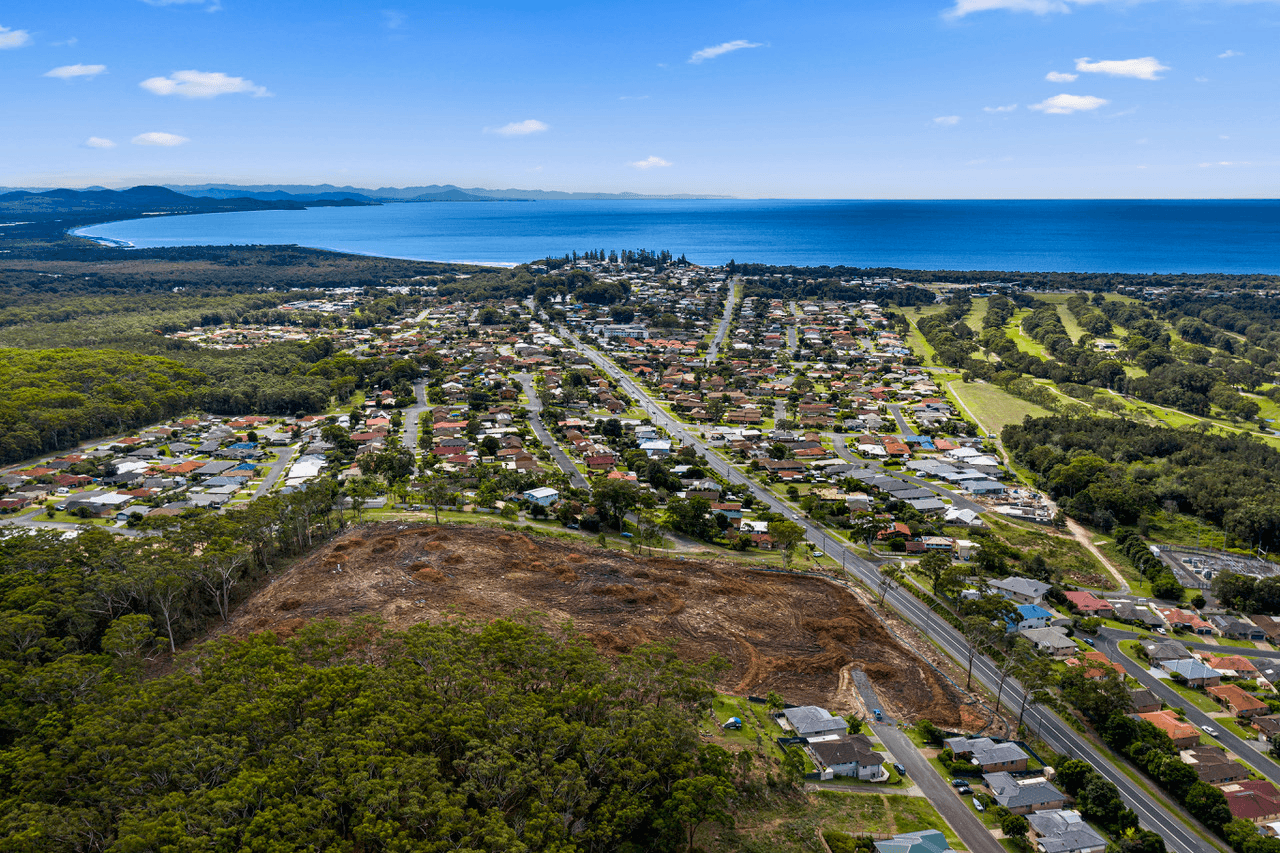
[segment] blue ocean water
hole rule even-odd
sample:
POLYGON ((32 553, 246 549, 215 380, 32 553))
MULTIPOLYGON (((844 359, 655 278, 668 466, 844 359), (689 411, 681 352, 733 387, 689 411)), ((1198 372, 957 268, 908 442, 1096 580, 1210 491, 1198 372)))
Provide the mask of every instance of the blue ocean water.
POLYGON ((779 200, 610 200, 471 203, 428 203, 159 217, 94 225, 76 233, 144 247, 245 244, 292 244, 357 253, 424 260, 511 264, 588 249, 665 249, 699 264, 742 262, 921 269, 1155 273, 1280 273, 1280 200, 827 201, 779 200))

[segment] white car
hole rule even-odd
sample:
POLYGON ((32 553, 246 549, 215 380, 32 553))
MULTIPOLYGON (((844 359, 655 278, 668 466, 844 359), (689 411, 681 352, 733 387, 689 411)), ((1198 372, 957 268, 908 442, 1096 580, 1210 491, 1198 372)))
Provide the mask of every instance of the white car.
POLYGON ((1205 725, 1201 728, 1204 732, 1212 737, 1217 738, 1221 735, 1213 726, 1205 725))

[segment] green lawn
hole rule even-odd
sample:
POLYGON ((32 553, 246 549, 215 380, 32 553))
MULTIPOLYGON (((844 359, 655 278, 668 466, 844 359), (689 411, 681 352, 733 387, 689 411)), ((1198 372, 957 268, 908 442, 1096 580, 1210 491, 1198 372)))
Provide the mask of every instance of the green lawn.
POLYGON ((1203 693, 1169 680, 1166 684, 1195 707, 1203 712, 1210 713, 1218 712, 1222 709, 1211 699, 1203 693))
POLYGON ((976 420, 981 428, 988 434, 998 434, 1006 424, 1021 423, 1026 414, 1036 417, 1051 415, 1049 411, 1037 405, 1013 396, 995 385, 983 382, 966 383, 957 381, 946 384, 947 389, 976 420))

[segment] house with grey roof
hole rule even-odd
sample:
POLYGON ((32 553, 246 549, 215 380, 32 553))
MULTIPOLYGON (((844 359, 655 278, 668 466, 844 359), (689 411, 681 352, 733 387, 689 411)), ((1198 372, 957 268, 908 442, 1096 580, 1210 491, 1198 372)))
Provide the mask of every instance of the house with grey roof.
POLYGON ((888 781, 883 768, 884 756, 873 749, 870 739, 864 734, 856 734, 840 739, 810 743, 809 748, 821 767, 825 767, 833 776, 855 777, 865 781, 888 781))
POLYGON ((1023 577, 1015 576, 991 581, 987 586, 1004 597, 1022 604, 1042 605, 1044 596, 1053 588, 1050 584, 1023 577))
POLYGON ((848 726, 844 718, 832 715, 826 709, 815 706, 802 706, 784 709, 782 714, 798 737, 810 737, 826 735, 846 735, 848 726))
POLYGON ((1031 642, 1036 649, 1057 658, 1066 658, 1076 653, 1079 648, 1075 641, 1066 636, 1064 631, 1055 627, 1031 628, 1022 630, 1020 634, 1031 642))
POLYGON ((944 740, 944 745, 951 750, 957 759, 966 759, 986 773, 1000 771, 1009 772, 1023 771, 1027 769, 1028 755, 1020 746, 1010 742, 998 742, 986 737, 980 738, 955 737, 944 740))
POLYGON ((1200 687, 1219 686, 1222 673, 1193 658, 1185 659, 1164 661, 1160 663, 1161 668, 1172 675, 1181 675, 1189 686, 1200 687))
POLYGON ((899 834, 891 838, 874 841, 874 850, 878 853, 940 853, 951 849, 943 833, 937 830, 923 830, 923 831, 899 834))
POLYGON ((1027 819, 1032 831, 1036 848, 1043 853, 1103 853, 1107 844, 1106 839, 1086 823, 1077 810, 1052 809, 1029 814, 1027 819))
POLYGON ((1015 779, 1009 772, 984 773, 984 783, 998 804, 1017 814, 1029 814, 1037 811, 1062 808, 1066 803, 1066 796, 1042 776, 1028 779, 1015 779))

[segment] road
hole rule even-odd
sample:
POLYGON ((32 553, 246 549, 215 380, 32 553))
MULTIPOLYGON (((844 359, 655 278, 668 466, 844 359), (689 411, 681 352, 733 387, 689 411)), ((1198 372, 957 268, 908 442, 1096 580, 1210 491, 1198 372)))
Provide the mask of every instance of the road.
POLYGON ((1128 673, 1172 707, 1182 708, 1187 721, 1201 728, 1207 725, 1213 726, 1219 733, 1217 740, 1225 747, 1239 756, 1274 783, 1280 783, 1280 767, 1265 754, 1264 744, 1256 740, 1247 742, 1228 731, 1212 718, 1198 709, 1169 686, 1167 682, 1152 675, 1139 663, 1126 656, 1118 645, 1120 640, 1134 638, 1126 632, 1103 628, 1099 633, 1096 644, 1110 659, 1123 665, 1128 673))
POLYGON ((847 446, 847 436, 835 433, 827 433, 841 459, 902 480, 918 487, 927 489, 951 501, 955 509, 967 509, 980 513, 986 511, 985 507, 978 504, 962 493, 950 490, 940 485, 902 471, 886 471, 879 463, 856 456, 847 446))
POLYGON ((402 446, 411 450, 416 456, 418 452, 418 443, 420 415, 428 408, 429 404, 426 395, 425 380, 419 380, 413 384, 416 403, 403 411, 403 431, 402 446))
POLYGON ((719 350, 726 336, 731 323, 735 307, 740 297, 741 289, 739 279, 735 278, 729 281, 729 293, 726 299, 724 312, 715 337, 707 353, 705 363, 709 366, 713 364, 719 355, 719 350))
POLYGON ((255 499, 267 494, 289 465, 298 451, 300 444, 295 444, 286 447, 277 460, 270 465, 267 473, 254 492, 253 497, 255 499))
POLYGON ((522 385, 528 400, 527 409, 529 422, 538 440, 547 448, 569 479, 572 486, 589 490, 589 484, 585 477, 561 448, 557 441, 549 432, 543 423, 540 415, 543 405, 537 394, 532 374, 525 373, 514 376, 522 385))
MULTIPOLYGON (((975 853, 1005 853, 1003 846, 993 836, 967 804, 924 757, 909 738, 897 726, 896 721, 886 717, 882 723, 869 722, 872 730, 896 760, 906 768, 908 777, 931 802, 968 848, 975 853)), ((883 707, 870 681, 860 671, 854 673, 853 680, 867 708, 874 709, 883 707)))
MULTIPOLYGON (((827 535, 824 530, 709 450, 685 425, 666 414, 632 378, 593 348, 585 345, 565 328, 564 337, 613 379, 647 411, 653 422, 667 430, 672 437, 689 444, 705 457, 708 466, 731 482, 745 486, 758 502, 798 523, 806 532, 806 539, 840 561, 847 573, 871 589, 877 589, 880 581, 878 567, 827 535)), ((1169 849, 1178 853, 1199 853, 1223 849, 1209 844, 1162 804, 1153 802, 1147 793, 1112 764, 1096 747, 1054 714, 1038 706, 1029 706, 1024 722, 1055 751, 1085 760, 1118 788, 1125 803, 1138 815, 1141 825, 1161 835, 1169 849)), ((908 592, 894 585, 887 593, 885 602, 957 661, 967 659, 967 641, 945 621, 908 592)), ((994 694, 999 689, 1001 676, 989 659, 979 656, 974 658, 973 675, 994 694)), ((1004 683, 1003 694, 1009 706, 1017 707, 1023 696, 1021 685, 1012 677, 1004 683)))
POLYGON ((887 408, 891 411, 896 421, 903 439, 916 435, 910 427, 901 411, 902 404, 886 404, 887 408))

